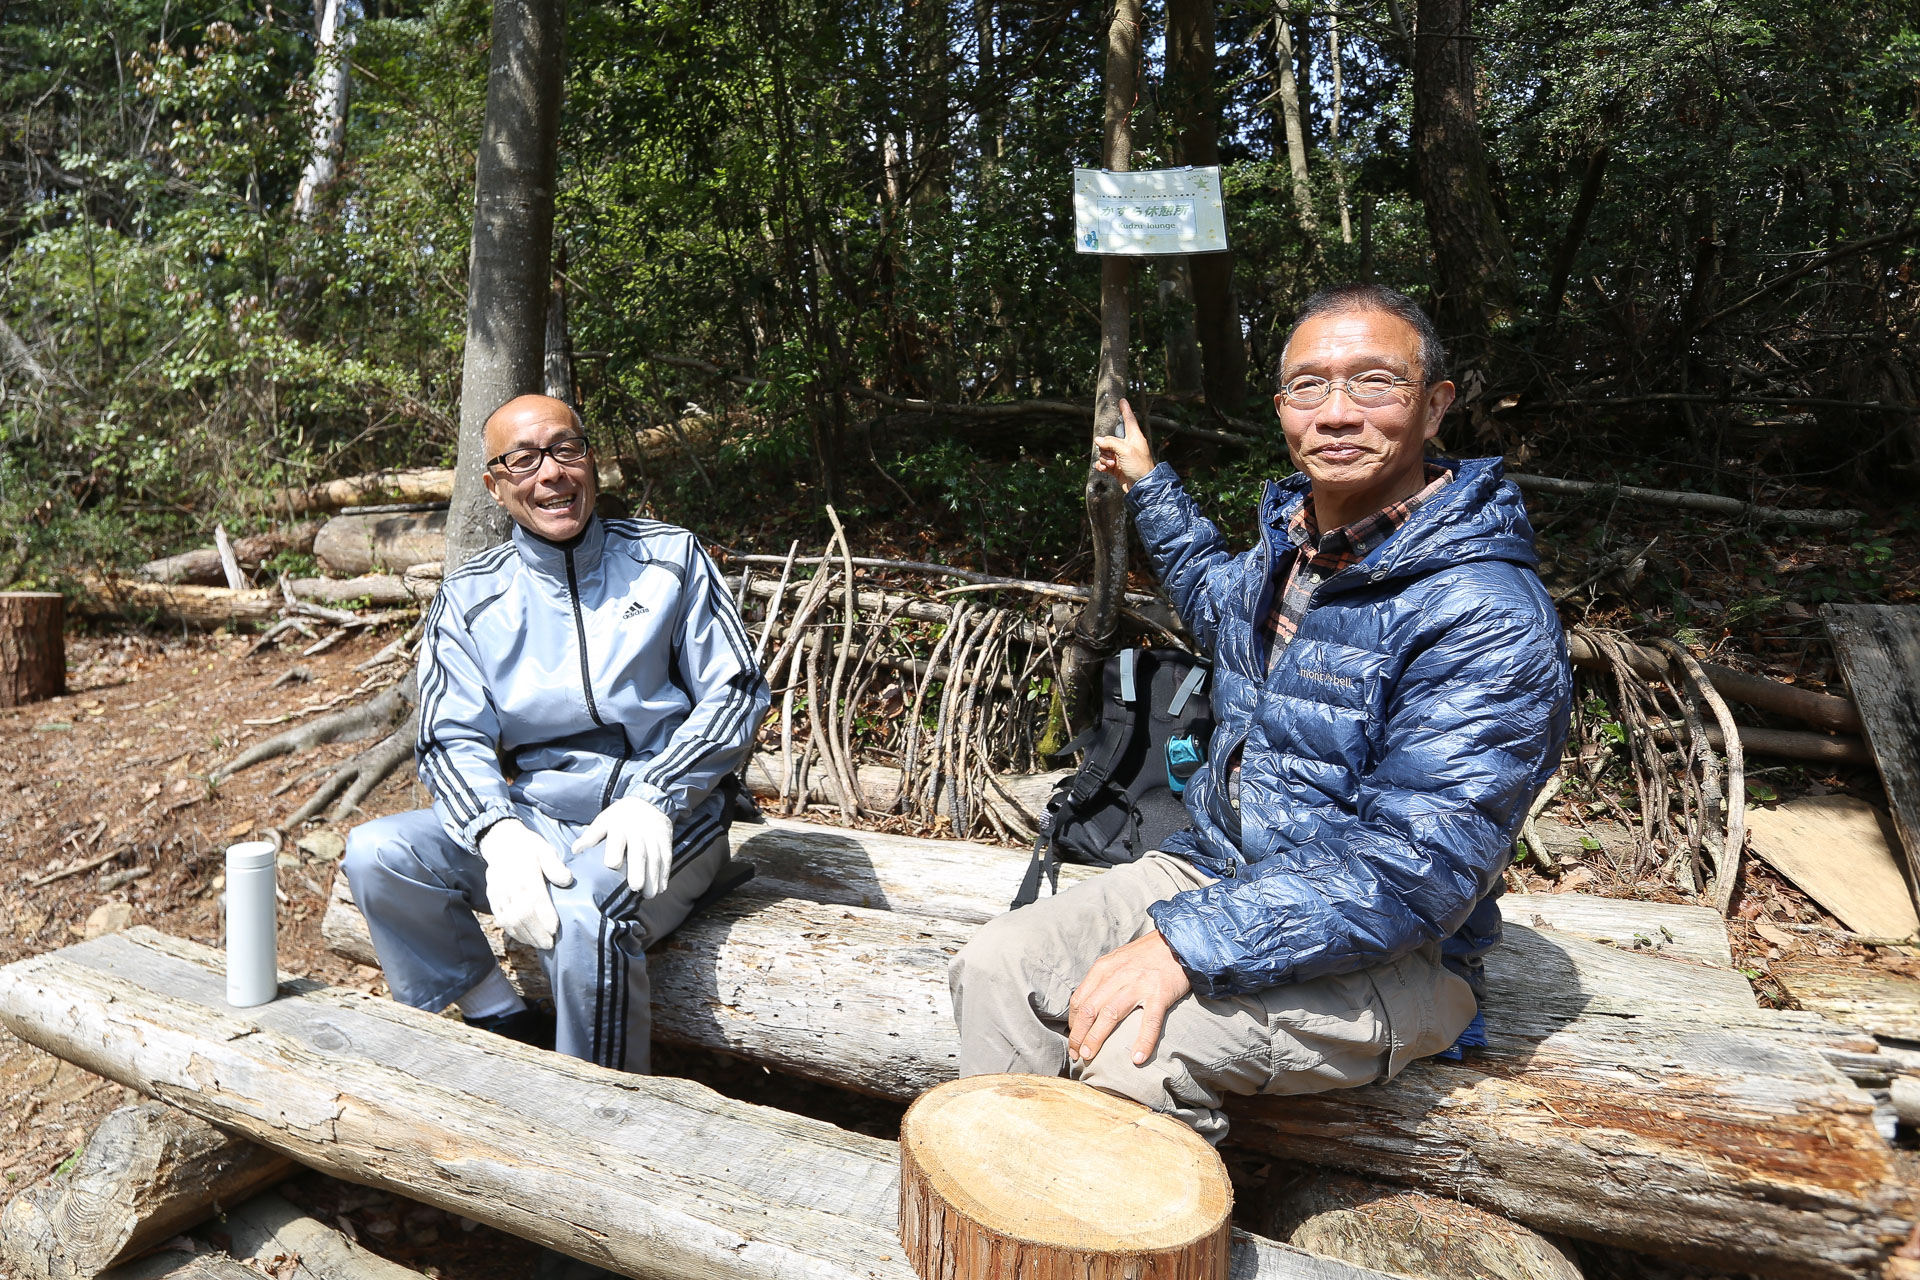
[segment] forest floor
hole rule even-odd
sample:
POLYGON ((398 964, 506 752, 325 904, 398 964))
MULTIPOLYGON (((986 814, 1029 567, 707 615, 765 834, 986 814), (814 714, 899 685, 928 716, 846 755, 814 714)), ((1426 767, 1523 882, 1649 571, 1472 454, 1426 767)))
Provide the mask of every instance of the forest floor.
MULTIPOLYGON (((68 696, 0 713, 0 964, 133 923, 214 945, 219 942, 223 846, 285 821, 314 785, 310 775, 367 745, 338 744, 261 765, 215 787, 208 774, 241 747, 285 726, 272 723, 360 686, 355 667, 391 639, 366 633, 314 658, 271 648, 249 657, 250 638, 229 635, 161 637, 131 629, 68 636, 68 696), (307 677, 275 685, 297 668, 307 677)), ((287 1186, 289 1196, 384 1255, 448 1280, 494 1280, 535 1274, 533 1246, 442 1211, 317 1175, 304 1175, 287 1186)), ((0 1200, 50 1173, 73 1155, 102 1116, 131 1098, 131 1092, 38 1051, 0 1030, 0 1200)), ((378 993, 385 991, 378 971, 342 960, 323 946, 319 925, 347 827, 316 821, 283 850, 281 967, 378 993)), ((665 1050, 655 1055, 659 1069, 696 1078, 732 1095, 799 1111, 891 1138, 900 1108, 767 1074, 762 1068, 712 1055, 665 1050)), ((1746 920, 1835 924, 1766 867, 1749 859, 1738 916, 1746 920)), ((1603 850, 1555 885, 1516 870, 1515 889, 1680 898, 1659 884, 1621 882, 1603 850)), ((1780 943, 1738 923, 1733 930, 1737 961, 1771 999, 1764 975, 1769 961, 1799 949, 1868 958, 1856 947, 1773 932, 1780 943)), ((411 770, 402 770, 373 794, 356 821, 428 803, 411 770)), ((1587 1258, 1591 1277, 1644 1277, 1701 1274, 1599 1250, 1587 1258)), ((1835 776, 1801 771, 1793 775, 1800 788, 1875 793, 1871 771, 1835 776)), ((1597 817, 1562 815, 1606 837, 1597 817)))

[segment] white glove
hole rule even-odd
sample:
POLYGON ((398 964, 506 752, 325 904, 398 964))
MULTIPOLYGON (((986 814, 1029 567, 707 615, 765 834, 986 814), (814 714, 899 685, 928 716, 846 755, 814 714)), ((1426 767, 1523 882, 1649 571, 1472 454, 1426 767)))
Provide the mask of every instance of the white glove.
POLYGON ((624 860, 628 887, 648 899, 665 889, 671 868, 673 837, 673 820, 650 802, 634 795, 614 802, 602 811, 573 844, 572 851, 576 853, 605 841, 605 866, 610 869, 619 868, 624 860))
POLYGON ((507 935, 540 950, 550 950, 556 941, 559 923, 547 882, 563 888, 570 886, 575 878, 551 844, 519 820, 509 818, 492 825, 480 838, 479 851, 487 867, 485 887, 495 920, 507 935))

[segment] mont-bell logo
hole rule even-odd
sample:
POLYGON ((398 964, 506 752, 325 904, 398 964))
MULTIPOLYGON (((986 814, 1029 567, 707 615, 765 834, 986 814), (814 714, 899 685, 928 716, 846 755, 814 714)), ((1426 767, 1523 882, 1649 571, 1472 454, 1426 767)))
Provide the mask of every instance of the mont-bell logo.
POLYGON ((621 620, 629 620, 643 615, 649 612, 648 607, 636 599, 629 603, 621 615, 621 620))

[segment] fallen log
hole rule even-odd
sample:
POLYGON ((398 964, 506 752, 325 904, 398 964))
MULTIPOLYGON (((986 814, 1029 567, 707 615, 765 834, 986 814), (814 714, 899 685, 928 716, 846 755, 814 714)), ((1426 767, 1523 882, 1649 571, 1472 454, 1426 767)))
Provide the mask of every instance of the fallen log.
POLYGON ((261 1280, 261 1272, 245 1265, 223 1252, 189 1253, 183 1249, 160 1252, 119 1266, 101 1275, 99 1280, 261 1280))
POLYGON ((119 1108, 101 1121, 69 1169, 19 1194, 0 1214, 0 1255, 22 1275, 38 1280, 83 1280, 116 1263, 131 1259, 287 1176, 294 1166, 285 1156, 219 1130, 202 1120, 157 1101, 119 1108))
POLYGON ((400 575, 413 566, 444 561, 448 513, 445 509, 421 512, 342 513, 331 518, 321 528, 312 546, 321 567, 333 576, 350 577, 377 572, 400 575))
MULTIPOLYGON (((1528 932, 1515 932, 1490 961, 1489 982, 1521 999, 1530 989, 1564 1007, 1586 1008, 1596 998, 1608 1006, 1639 1010, 1636 1001, 1647 1000, 1655 1010, 1670 1008, 1674 998, 1705 1007, 1750 1008, 1754 1003, 1750 988, 1731 969, 1730 945, 1724 920, 1708 908, 1607 899, 1569 893, 1502 897, 1503 918, 1528 932), (1686 990, 1672 998, 1662 989, 1674 979, 1673 969, 1638 966, 1635 958, 1654 955, 1688 959, 1722 972, 1689 975, 1686 990), (1635 954, 1623 961, 1610 954, 1617 949, 1635 954)), ((758 897, 847 905, 976 925, 1004 912, 1027 864, 1025 853, 993 845, 909 837, 772 818, 763 825, 735 824, 730 833, 732 855, 756 865, 756 877, 740 892, 758 897)), ((330 950, 361 963, 378 964, 371 942, 344 876, 336 874, 321 931, 330 950)), ((511 978, 524 995, 547 997, 544 975, 532 950, 506 939, 488 917, 482 917, 483 928, 511 978)), ((1068 864, 1060 869, 1062 888, 1099 873, 1096 868, 1068 864)))
MULTIPOLYGON (((83 617, 128 619, 201 629, 255 627, 277 621, 286 599, 280 590, 269 588, 234 591, 228 588, 162 584, 125 579, 86 577, 76 581, 75 613, 83 617)), ((351 579, 307 578, 289 580, 288 587, 297 599, 333 606, 359 602, 383 606, 417 606, 429 601, 439 585, 436 580, 420 580, 415 584, 390 574, 351 579)))
MULTIPOLYGON (((138 569, 139 576, 155 582, 174 584, 221 585, 227 580, 217 547, 206 547, 147 562, 138 569)), ((232 544, 237 563, 248 571, 256 570, 266 560, 283 552, 310 553, 321 525, 308 522, 283 530, 274 530, 241 538, 232 544)))
MULTIPOLYGON (((1883 1060, 1873 1039, 1810 1016, 1755 1009, 1750 992, 1714 988, 1711 970, 1512 925, 1488 964, 1490 1048, 1462 1064, 1420 1063, 1390 1086, 1309 1098, 1241 1100, 1234 1108, 1237 1141, 1267 1152, 1460 1196, 1538 1229, 1680 1258, 1789 1276, 1866 1274, 1912 1220, 1911 1194, 1875 1126, 1873 1101, 1835 1068, 1884 1088, 1899 1067, 1883 1060)), ((972 926, 937 918, 763 898, 743 892, 680 929, 653 958, 654 1029, 661 1039, 713 1049, 852 1090, 906 1099, 952 1076, 957 1055, 945 971, 972 926)), ((328 940, 345 936, 338 905, 329 910, 328 940)))
POLYGON ((1864 1028, 1877 1036, 1909 1042, 1920 1041, 1920 981, 1871 966, 1809 956, 1773 962, 1768 971, 1798 1007, 1864 1028))
POLYGON ((1386 1186, 1347 1175, 1305 1168, 1277 1176, 1261 1196, 1255 1219, 1264 1234, 1319 1254, 1421 1280, 1582 1280, 1582 1273, 1556 1242, 1541 1234, 1453 1198, 1386 1186))
MULTIPOLYGON (((451 501, 454 470, 443 468, 411 468, 376 472, 332 480, 304 489, 283 489, 267 499, 271 506, 297 514, 324 513, 360 505, 445 502, 451 501)), ((626 481, 619 460, 610 456, 597 456, 598 485, 602 491, 618 492, 626 481)))
MULTIPOLYGON (((1032 830, 1056 783, 1073 771, 1059 770, 1044 774, 999 776, 998 782, 1008 795, 1000 795, 992 786, 974 799, 992 808, 1005 819, 1011 816, 1018 830, 1032 830)), ((868 809, 881 814, 894 812, 899 805, 902 771, 887 765, 859 764, 857 779, 868 809)), ((757 751, 748 764, 744 779, 748 791, 759 801, 778 800, 784 768, 779 754, 757 751)), ((826 769, 816 768, 809 771, 806 802, 836 806, 840 804, 839 788, 826 769)), ((937 812, 950 815, 951 788, 942 788, 937 812)), ((1013 888, 1005 895, 1010 902, 1013 888)), ((1016 872, 1014 888, 1019 886, 1016 872)))
MULTIPOLYGON (((1727 700, 1783 715, 1832 732, 1859 735, 1863 730, 1858 710, 1850 698, 1805 689, 1713 663, 1700 663, 1710 682, 1727 700)), ((1657 650, 1629 644, 1625 647, 1629 663, 1641 678, 1663 682, 1671 678, 1671 666, 1657 650)), ((1567 637, 1571 660, 1578 667, 1601 671, 1611 671, 1609 659, 1575 628, 1567 637)))
MULTIPOLYGON (((440 1206, 600 1266, 662 1280, 912 1279, 897 1239, 898 1167, 893 1144, 776 1110, 734 1101, 691 1081, 628 1075, 532 1048, 355 991, 286 978, 276 1001, 239 1012, 226 1006, 220 954, 211 949, 139 927, 0 968, 0 1023, 32 1044, 290 1155, 307 1167, 440 1206)), ((1234 1280, 1376 1280, 1380 1277, 1235 1232, 1234 1280)))
POLYGON ((1847 529, 1866 519, 1862 511, 1850 509, 1786 509, 1757 504, 1730 497, 1686 491, 1676 491, 1508 472, 1506 477, 1524 491, 1576 497, 1617 498, 1652 506, 1751 520, 1760 523, 1785 523, 1847 529))
POLYGON ((372 1253, 330 1226, 296 1208, 280 1196, 269 1192, 256 1196, 227 1215, 222 1226, 229 1239, 227 1249, 234 1257, 254 1261, 272 1274, 280 1274, 272 1265, 276 1259, 293 1259, 294 1269, 288 1280, 421 1280, 421 1273, 372 1253))

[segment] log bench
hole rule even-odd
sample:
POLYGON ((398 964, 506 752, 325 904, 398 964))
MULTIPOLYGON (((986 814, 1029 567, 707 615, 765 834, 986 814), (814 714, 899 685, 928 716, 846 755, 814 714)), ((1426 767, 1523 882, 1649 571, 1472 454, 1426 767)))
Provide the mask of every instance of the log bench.
MULTIPOLYGON (((628 1075, 518 1044, 360 992, 284 977, 279 1000, 242 1011, 227 1007, 219 952, 142 927, 18 961, 0 970, 0 1023, 27 1042, 321 1171, 430 1203, 619 1272, 671 1280, 913 1280, 897 1238, 898 1162, 895 1145, 813 1120, 730 1099, 691 1081, 628 1075)), ((1388 1280, 1382 1275, 1237 1232, 1232 1257, 1233 1280, 1388 1280)))
MULTIPOLYGON (((1474 1202, 1538 1229, 1681 1259, 1786 1276, 1871 1275, 1915 1223, 1915 1196, 1874 1122, 1874 1101, 1855 1081, 1883 1087, 1902 1070, 1870 1036, 1811 1014, 1760 1010, 1740 974, 1686 955, 1724 956, 1725 939, 1689 908, 1591 899, 1570 906, 1558 896, 1507 899, 1507 941, 1488 958, 1490 1046, 1459 1064, 1421 1062, 1388 1085, 1299 1098, 1242 1100, 1233 1109, 1234 1141, 1281 1157, 1404 1183, 1474 1202), (1661 942, 1676 958, 1595 942, 1576 933, 1661 942)), ((945 977, 947 960, 995 905, 1017 851, 974 845, 781 826, 736 828, 736 847, 764 868, 748 888, 682 928, 654 955, 654 1034, 856 1090, 906 1099, 952 1076, 957 1049, 945 977), (875 895, 897 906, 937 899, 944 916, 811 899, 875 895)), ((338 884, 323 927, 330 946, 368 964, 373 953, 343 885, 338 884)), ((539 969, 508 948, 509 967, 525 981, 539 969)))

